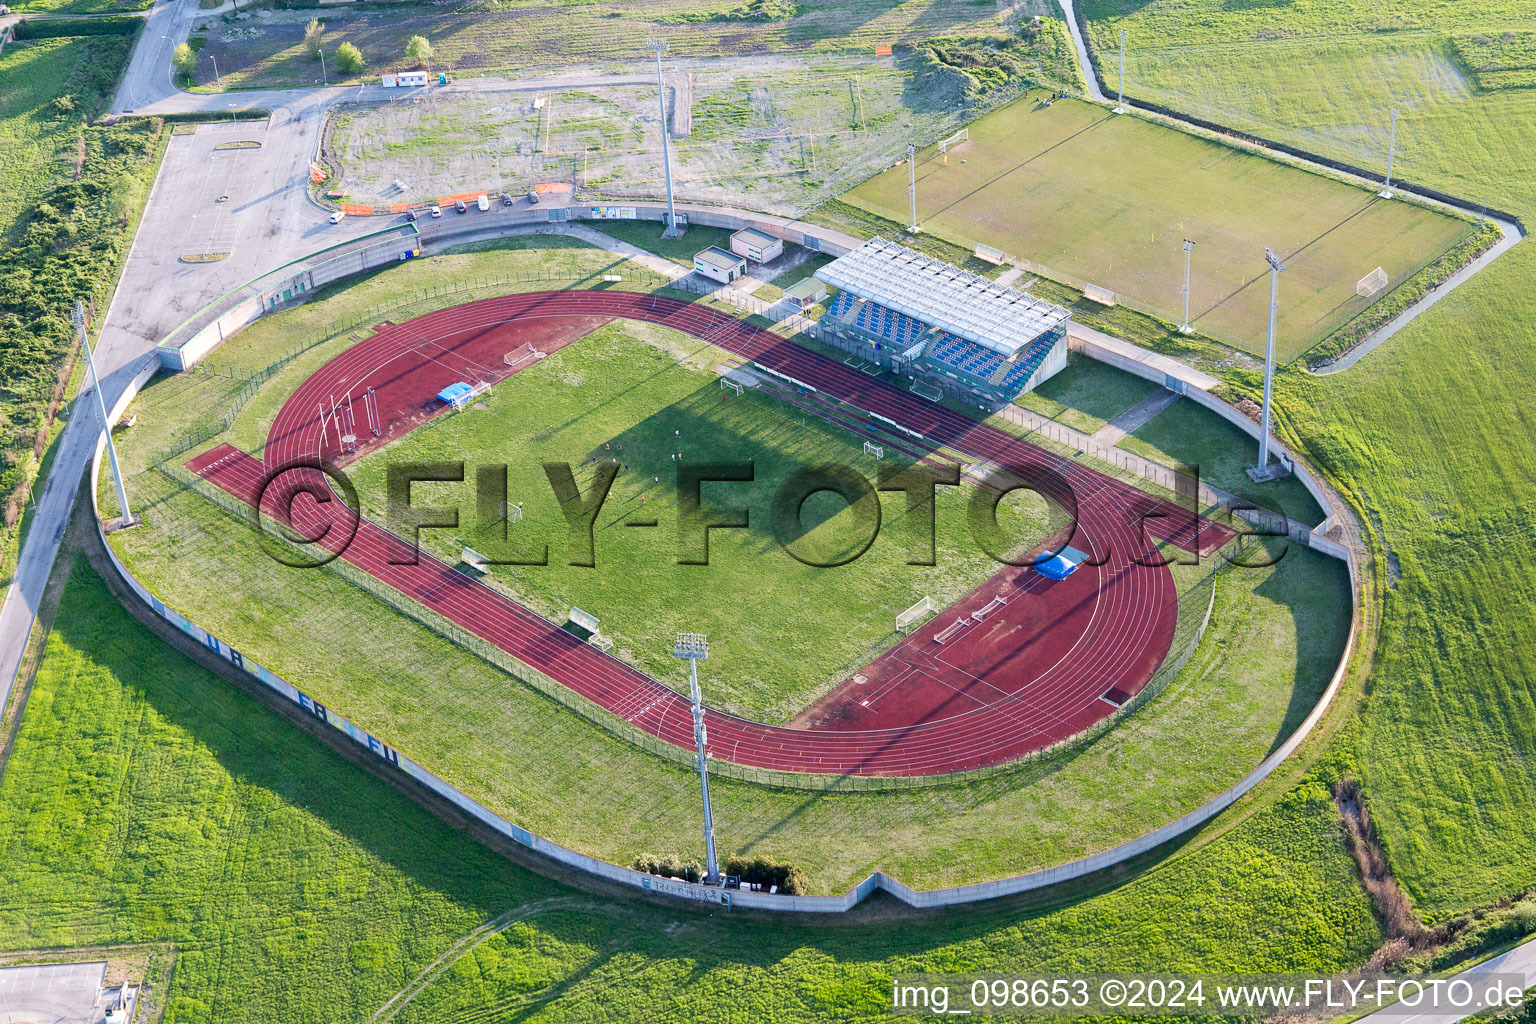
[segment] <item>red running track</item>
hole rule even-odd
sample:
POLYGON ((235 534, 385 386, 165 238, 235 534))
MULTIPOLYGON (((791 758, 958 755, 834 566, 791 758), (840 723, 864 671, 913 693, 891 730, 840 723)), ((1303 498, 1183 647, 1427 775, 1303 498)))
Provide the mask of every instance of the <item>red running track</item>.
POLYGON ((223 444, 188 463, 193 471, 294 526, 349 562, 643 730, 686 750, 693 746, 690 707, 681 695, 404 542, 333 500, 317 502, 307 495, 331 493, 315 462, 344 460, 333 416, 322 431, 320 411, 350 397, 362 452, 431 416, 436 390, 456 380, 497 379, 515 371, 496 358, 531 339, 546 353, 615 316, 646 321, 683 331, 922 434, 927 445, 947 445, 971 458, 1032 475, 1055 473, 1079 519, 1073 545, 1092 554, 1092 563, 1058 584, 1026 570, 1005 570, 861 673, 843 689, 874 696, 875 712, 852 711, 853 700, 818 728, 777 727, 706 711, 713 757, 769 770, 860 775, 923 775, 970 769, 1013 760, 1079 732, 1115 711, 1105 693, 1121 701, 1141 688, 1169 650, 1176 616, 1176 594, 1169 569, 1135 560, 1150 548, 1144 534, 1209 554, 1234 534, 1112 478, 910 394, 734 318, 688 303, 634 292, 570 291, 509 296, 445 310, 382 329, 332 360, 299 386, 273 420, 263 462, 223 444), (373 438, 361 397, 369 386, 378 394, 383 434, 373 438), (1042 602, 1080 622, 1057 633, 1037 612, 1042 602), (933 638, 961 618, 968 622, 941 645, 933 638), (991 603, 1018 590, 1039 599, 991 603), (1020 685, 996 687, 998 671, 1020 685), (902 725, 869 727, 894 717, 902 725), (979 622, 970 614, 989 605, 979 622))

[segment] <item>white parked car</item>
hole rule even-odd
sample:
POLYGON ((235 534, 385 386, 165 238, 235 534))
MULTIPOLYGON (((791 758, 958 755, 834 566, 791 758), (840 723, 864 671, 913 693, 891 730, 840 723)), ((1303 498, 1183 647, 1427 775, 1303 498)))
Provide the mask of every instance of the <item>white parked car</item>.
POLYGON ((330 224, 339 224, 347 215, 345 211, 338 210, 330 216, 330 224))

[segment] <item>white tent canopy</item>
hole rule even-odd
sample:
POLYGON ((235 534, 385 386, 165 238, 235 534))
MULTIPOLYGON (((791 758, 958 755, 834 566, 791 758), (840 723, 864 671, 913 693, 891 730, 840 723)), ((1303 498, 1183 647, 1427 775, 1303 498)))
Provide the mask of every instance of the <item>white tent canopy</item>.
POLYGON ((1069 311, 998 284, 892 242, 876 237, 817 271, 815 276, 836 288, 874 302, 1009 357, 1044 334, 1063 325, 1070 317, 1069 311))

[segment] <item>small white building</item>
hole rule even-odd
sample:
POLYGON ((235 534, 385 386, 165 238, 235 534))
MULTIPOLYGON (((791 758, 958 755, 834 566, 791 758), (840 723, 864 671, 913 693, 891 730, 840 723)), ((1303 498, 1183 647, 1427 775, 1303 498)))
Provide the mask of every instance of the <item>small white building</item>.
POLYGON ((753 228, 743 228, 730 235, 730 246, 733 253, 759 263, 765 263, 781 255, 783 250, 783 240, 753 228))
POLYGON ((824 304, 828 296, 828 285, 812 276, 785 290, 785 298, 794 303, 803 311, 807 310, 818 304, 824 304))
POLYGON ((381 85, 385 88, 426 87, 429 82, 429 77, 427 72, 423 70, 418 71, 392 72, 381 75, 381 85))
POLYGON ((745 272, 746 262, 744 258, 715 246, 711 246, 696 254, 694 261, 694 270, 712 280, 727 284, 742 276, 745 272))

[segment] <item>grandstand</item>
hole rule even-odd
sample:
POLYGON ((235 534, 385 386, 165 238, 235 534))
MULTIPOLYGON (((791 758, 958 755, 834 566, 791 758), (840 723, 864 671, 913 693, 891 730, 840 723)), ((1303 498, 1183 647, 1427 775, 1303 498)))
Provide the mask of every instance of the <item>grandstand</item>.
POLYGON ((839 290, 818 325, 821 336, 850 348, 857 346, 884 367, 960 396, 987 403, 1005 403, 1033 388, 1065 366, 1068 311, 878 237, 818 270, 814 276, 839 290))

